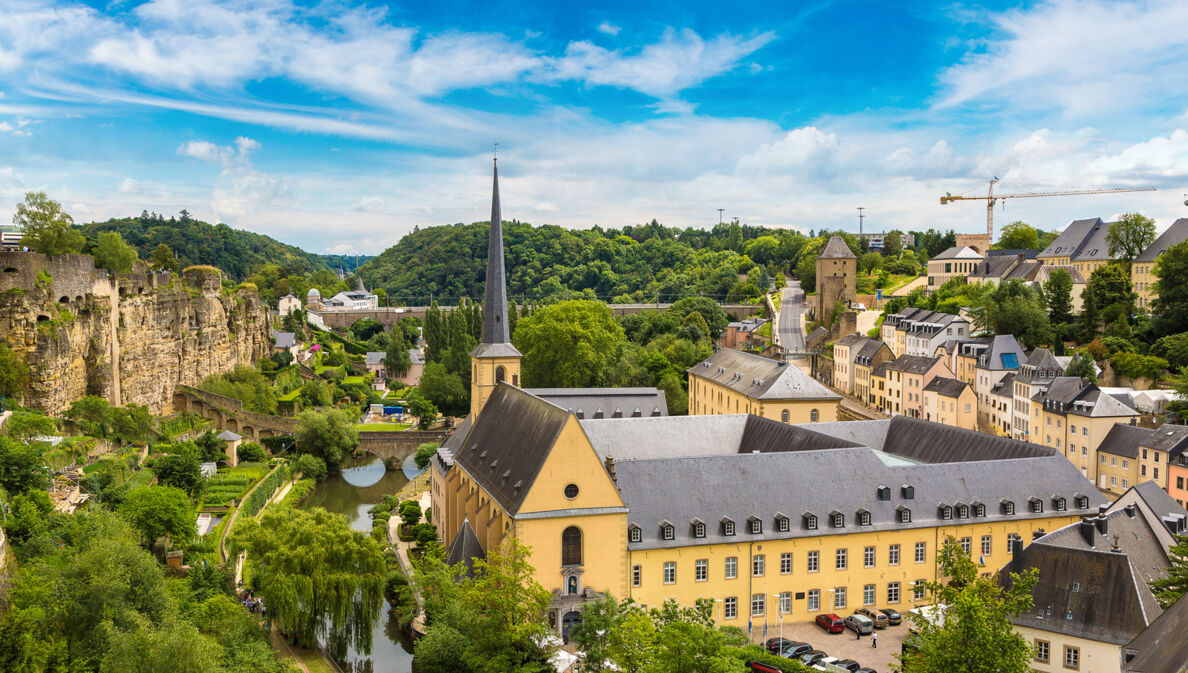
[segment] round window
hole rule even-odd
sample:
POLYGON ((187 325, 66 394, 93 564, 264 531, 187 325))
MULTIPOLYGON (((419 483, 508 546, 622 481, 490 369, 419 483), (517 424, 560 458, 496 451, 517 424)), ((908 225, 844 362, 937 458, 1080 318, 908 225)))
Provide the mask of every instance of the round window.
POLYGON ((566 485, 564 489, 564 493, 567 498, 572 499, 576 498, 578 494, 579 490, 578 485, 571 483, 566 485))

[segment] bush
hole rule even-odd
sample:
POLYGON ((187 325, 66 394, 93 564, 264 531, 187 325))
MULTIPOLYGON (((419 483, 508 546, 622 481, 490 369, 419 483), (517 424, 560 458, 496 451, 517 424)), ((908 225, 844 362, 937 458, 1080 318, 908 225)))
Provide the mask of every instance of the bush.
POLYGON ((288 478, 288 470, 282 467, 270 473, 250 495, 241 507, 243 513, 249 516, 255 516, 265 505, 279 487, 288 478))
POLYGON ((1172 368, 1178 370, 1188 365, 1188 332, 1161 337, 1150 350, 1151 355, 1166 359, 1172 368))
POLYGON ((420 521, 422 513, 420 506, 415 500, 409 500, 402 503, 399 510, 400 515, 403 522, 406 527, 414 527, 420 521))
POLYGON ((327 468, 324 461, 320 458, 309 454, 301 456, 296 462, 293 469, 304 477, 319 481, 325 478, 327 474, 327 468))
POLYGON ((240 445, 238 449, 238 457, 239 461, 248 462, 264 462, 267 458, 263 445, 256 442, 245 442, 240 445))
POLYGON ((412 527, 411 534, 413 539, 415 539, 419 547, 425 547, 437 541, 437 531, 436 526, 430 523, 419 523, 412 527))
POLYGON ((1162 358, 1125 352, 1119 352, 1111 358, 1111 364, 1117 374, 1131 378, 1156 378, 1160 372, 1167 369, 1169 365, 1168 361, 1162 358))
POLYGON ((1099 362, 1109 355, 1109 349, 1099 339, 1093 339, 1086 347, 1086 349, 1089 354, 1094 360, 1099 362))
POLYGON ((417 448, 414 459, 418 469, 424 470, 429 464, 432 458, 435 454, 440 445, 436 442, 428 442, 422 444, 417 448))

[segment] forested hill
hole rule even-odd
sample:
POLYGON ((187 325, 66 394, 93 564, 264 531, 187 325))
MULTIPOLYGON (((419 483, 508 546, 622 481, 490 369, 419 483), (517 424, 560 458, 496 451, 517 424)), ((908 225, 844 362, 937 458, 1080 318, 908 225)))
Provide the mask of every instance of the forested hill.
MULTIPOLYGON (((668 228, 657 223, 621 229, 567 229, 552 225, 537 226, 513 221, 503 224, 509 299, 595 298, 610 302, 670 301, 679 297, 699 294, 726 302, 758 297, 778 266, 787 266, 808 240, 794 231, 725 224, 709 230, 668 228)), ((432 298, 448 304, 460 297, 480 298, 483 291, 489 224, 482 222, 426 228, 414 231, 359 269, 369 288, 382 287, 393 301, 409 305, 425 304, 432 298)))
POLYGON ((165 218, 161 215, 147 212, 138 217, 118 219, 81 225, 81 231, 91 240, 100 233, 117 230, 127 242, 135 247, 141 259, 148 259, 158 245, 164 243, 170 247, 182 266, 201 264, 216 266, 236 280, 243 280, 267 262, 305 274, 328 265, 322 256, 306 252, 298 247, 282 243, 268 236, 232 228, 225 224, 214 225, 190 218, 183 210, 182 217, 165 218))

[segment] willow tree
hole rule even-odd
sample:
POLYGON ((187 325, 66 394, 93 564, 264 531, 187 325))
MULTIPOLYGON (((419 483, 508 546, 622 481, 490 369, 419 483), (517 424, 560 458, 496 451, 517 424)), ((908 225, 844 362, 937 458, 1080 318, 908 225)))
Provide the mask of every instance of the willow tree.
POLYGON ((249 520, 236 527, 231 537, 231 553, 248 552, 255 565, 254 585, 269 611, 277 620, 282 630, 302 646, 314 646, 319 637, 325 637, 334 645, 350 645, 362 652, 370 651, 373 625, 380 615, 386 566, 381 547, 365 533, 351 530, 345 519, 320 508, 309 510, 288 509, 266 512, 259 523, 249 520))

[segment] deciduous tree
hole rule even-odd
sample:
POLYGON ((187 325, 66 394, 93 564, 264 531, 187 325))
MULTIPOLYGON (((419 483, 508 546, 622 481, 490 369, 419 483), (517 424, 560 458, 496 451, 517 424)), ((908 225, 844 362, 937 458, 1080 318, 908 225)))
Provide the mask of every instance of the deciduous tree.
POLYGON ((28 368, 24 361, 11 349, 7 343, 0 343, 0 397, 18 397, 22 394, 23 388, 28 379, 28 368))
POLYGON ((98 235, 96 246, 92 252, 96 267, 105 269, 114 273, 123 273, 131 270, 138 259, 136 249, 127 244, 118 232, 105 232, 98 235))
POLYGON ((299 416, 295 439, 299 452, 311 454, 322 458, 329 470, 336 472, 343 459, 353 453, 358 444, 358 432, 352 419, 346 412, 339 410, 324 411, 304 411, 299 416))
POLYGON ((180 266, 171 248, 166 243, 159 243, 154 250, 149 259, 149 265, 151 269, 158 269, 176 272, 180 272, 180 266))
POLYGON ((44 489, 48 480, 42 451, 38 443, 28 444, 0 435, 0 488, 14 494, 32 490, 44 489))
POLYGON ((1161 335, 1175 334, 1188 331, 1188 282, 1184 282, 1188 277, 1188 240, 1169 247, 1155 262, 1153 272, 1158 279, 1154 287, 1155 296, 1152 302, 1156 332, 1161 335))
POLYGON ((1037 249, 1039 242, 1039 232, 1034 228, 1024 222, 1016 220, 1002 228, 999 240, 995 247, 1000 249, 1015 250, 1025 249, 1030 250, 1037 249))
POLYGON ((182 547, 191 539, 195 531, 195 521, 193 509, 186 493, 178 488, 167 486, 152 486, 134 490, 129 493, 119 512, 127 519, 139 533, 143 546, 150 547, 159 537, 168 537, 173 546, 182 547))
POLYGON ((24 201, 18 205, 12 221, 23 229, 21 244, 37 252, 52 256, 81 252, 86 238, 71 226, 73 222, 71 216, 64 211, 59 203, 49 198, 45 192, 27 192, 24 201))
POLYGON ((1155 220, 1137 213, 1126 213, 1109 226, 1106 237, 1109 254, 1112 258, 1122 260, 1128 269, 1132 260, 1143 252, 1156 238, 1155 220))
POLYGON ((623 330, 614 319, 608 307, 600 302, 584 300, 576 300, 558 303, 544 308, 519 321, 515 337, 515 344, 523 355, 523 376, 525 385, 545 387, 581 387, 607 385, 625 342, 623 330))

